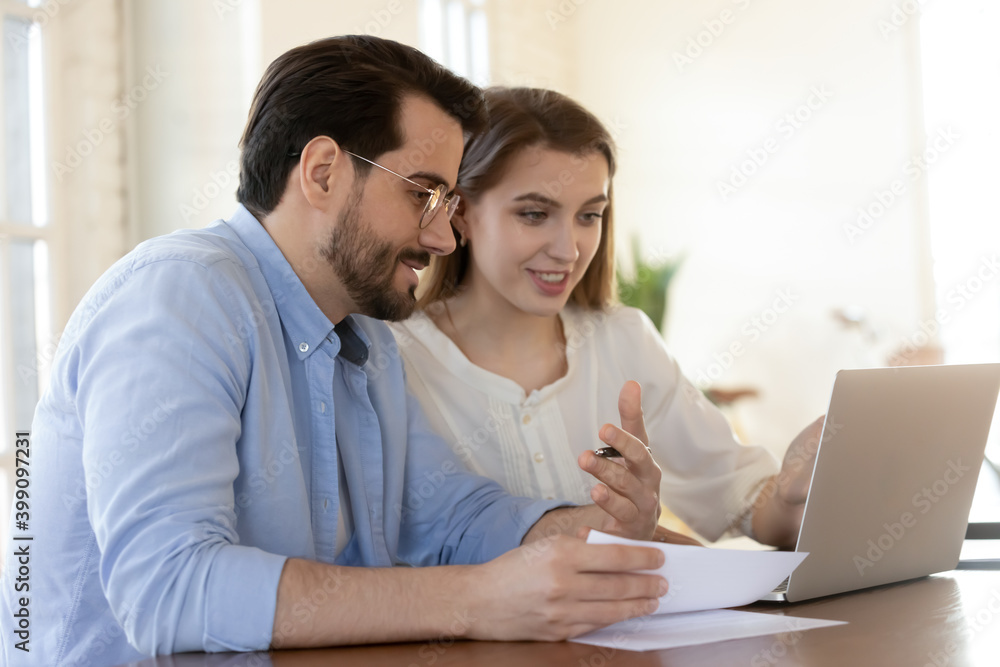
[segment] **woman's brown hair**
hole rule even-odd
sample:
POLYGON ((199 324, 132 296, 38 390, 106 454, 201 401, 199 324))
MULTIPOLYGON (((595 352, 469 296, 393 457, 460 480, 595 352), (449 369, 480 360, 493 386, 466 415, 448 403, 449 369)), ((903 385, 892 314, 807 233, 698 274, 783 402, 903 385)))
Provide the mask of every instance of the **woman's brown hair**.
MULTIPOLYGON (((602 155, 607 161, 610 180, 615 172, 615 150, 611 135, 597 118, 575 101, 557 92, 546 89, 494 87, 484 90, 489 117, 489 128, 484 132, 474 136, 467 142, 459 170, 457 187, 463 199, 474 203, 503 178, 512 159, 522 150, 536 146, 565 152, 578 156, 602 155)), ((587 309, 603 309, 615 299, 612 189, 609 184, 608 201, 603 213, 601 238, 594 258, 570 296, 570 302, 587 309)), ((455 295, 466 274, 470 261, 470 247, 459 247, 450 255, 434 257, 417 307, 422 308, 455 295)))

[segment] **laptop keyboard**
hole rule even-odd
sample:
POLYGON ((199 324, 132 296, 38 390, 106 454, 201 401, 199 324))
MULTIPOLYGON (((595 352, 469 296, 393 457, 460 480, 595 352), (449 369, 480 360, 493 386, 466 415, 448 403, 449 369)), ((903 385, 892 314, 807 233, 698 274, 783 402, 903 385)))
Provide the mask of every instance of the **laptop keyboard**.
POLYGON ((786 577, 783 581, 774 588, 772 592, 774 594, 782 594, 787 592, 788 585, 789 581, 789 577, 786 577))

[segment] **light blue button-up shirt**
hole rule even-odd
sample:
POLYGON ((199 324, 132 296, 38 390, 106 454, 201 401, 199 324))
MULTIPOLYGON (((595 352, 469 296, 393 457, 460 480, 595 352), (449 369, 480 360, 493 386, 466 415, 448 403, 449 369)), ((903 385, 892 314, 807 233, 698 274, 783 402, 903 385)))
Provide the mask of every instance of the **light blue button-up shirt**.
POLYGON ((271 640, 278 582, 287 556, 352 566, 431 565, 483 562, 519 545, 524 533, 543 513, 561 504, 510 497, 494 482, 467 472, 429 426, 407 388, 392 334, 381 321, 351 316, 334 327, 319 309, 268 234, 242 206, 233 217, 202 230, 186 230, 145 242, 116 264, 90 290, 70 320, 32 426, 30 460, 30 524, 7 543, 0 613, 0 642, 8 665, 113 665, 156 653, 265 649, 271 640), (31 593, 15 592, 13 553, 28 544, 31 593), (337 556, 337 532, 342 495, 353 530, 337 556), (29 630, 19 636, 14 615, 28 595, 29 630), (29 653, 16 648, 27 635, 29 653))

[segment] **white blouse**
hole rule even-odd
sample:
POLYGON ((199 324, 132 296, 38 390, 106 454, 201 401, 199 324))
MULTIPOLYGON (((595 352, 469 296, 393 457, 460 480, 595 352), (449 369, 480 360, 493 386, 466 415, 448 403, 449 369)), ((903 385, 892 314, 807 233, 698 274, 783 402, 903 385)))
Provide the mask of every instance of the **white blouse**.
POLYGON ((497 480, 510 494, 539 498, 559 498, 582 504, 590 503, 590 490, 597 480, 578 468, 577 457, 585 450, 604 446, 597 434, 603 423, 621 424, 617 408, 619 391, 627 380, 637 380, 642 388, 642 401, 651 450, 662 471, 661 502, 706 539, 717 540, 727 529, 746 530, 749 503, 763 481, 778 471, 777 461, 765 448, 740 445, 723 415, 681 372, 650 320, 638 309, 618 306, 603 312, 567 307, 562 312, 568 370, 564 377, 528 395, 517 383, 473 364, 425 313, 419 311, 406 321, 390 324, 406 366, 409 388, 420 401, 432 425, 474 472, 497 480))

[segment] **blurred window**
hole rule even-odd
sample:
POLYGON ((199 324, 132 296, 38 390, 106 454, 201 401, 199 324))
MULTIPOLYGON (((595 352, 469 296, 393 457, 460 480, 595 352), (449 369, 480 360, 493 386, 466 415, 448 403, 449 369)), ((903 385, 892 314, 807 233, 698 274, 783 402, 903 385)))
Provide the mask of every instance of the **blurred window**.
POLYGON ((2 26, 0 105, 0 275, 0 542, 5 540, 14 476, 14 433, 29 431, 35 407, 45 383, 43 357, 54 353, 55 344, 51 339, 51 286, 49 251, 52 235, 47 206, 44 135, 45 120, 42 78, 42 25, 49 17, 36 1, 1 0, 0 7, 2 26))
POLYGON ((487 85, 489 81, 489 48, 488 25, 485 0, 420 0, 420 49, 456 73, 479 85, 487 85))

